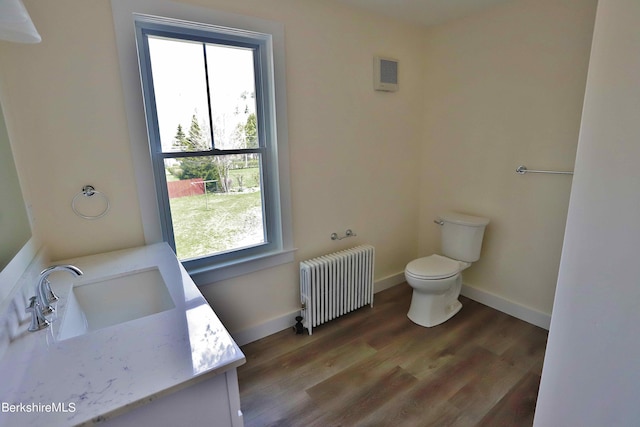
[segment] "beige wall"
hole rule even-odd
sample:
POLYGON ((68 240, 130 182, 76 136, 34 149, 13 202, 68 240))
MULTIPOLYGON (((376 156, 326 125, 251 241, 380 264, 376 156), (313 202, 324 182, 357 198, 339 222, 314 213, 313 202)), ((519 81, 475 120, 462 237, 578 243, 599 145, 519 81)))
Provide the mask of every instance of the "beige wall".
POLYGON ((426 108, 425 118, 427 135, 422 151, 420 218, 420 254, 426 254, 438 249, 438 230, 431 220, 441 211, 451 209, 487 217, 492 220, 486 231, 481 260, 464 273, 465 284, 544 313, 551 313, 571 185, 571 177, 550 175, 517 175, 514 171, 521 163, 532 169, 572 170, 574 164, 595 10, 596 0, 523 0, 509 3, 458 21, 431 29, 427 35, 426 108))
MULTIPOLYGON (((402 272, 407 260, 437 250, 438 234, 431 221, 443 209, 455 209, 491 217, 482 259, 464 274, 466 284, 546 313, 551 311, 571 178, 544 176, 518 176, 513 171, 520 162, 536 168, 573 168, 595 4, 595 0, 519 0, 470 17, 428 30, 358 11, 329 1, 291 0, 190 0, 194 4, 280 22, 285 25, 289 136, 294 240, 297 261, 360 243, 371 243, 377 247, 376 279, 402 272), (385 54, 400 60, 400 92, 382 93, 372 91, 372 55, 385 54), (328 238, 332 232, 340 233, 351 227, 359 237, 335 243, 328 238)), ((8 122, 15 137, 17 166, 29 192, 38 235, 56 259, 144 244, 109 1, 69 0, 51 2, 24 1, 44 41, 36 46, 0 42, 0 80, 8 122), (110 196, 112 211, 102 220, 88 222, 75 216, 69 208, 72 197, 88 182, 110 196)), ((232 333, 293 312, 298 305, 297 262, 203 287, 203 292, 232 333)))
MULTIPOLYGON (((281 22, 285 25, 289 132, 294 242, 299 260, 364 242, 377 247, 376 279, 399 273, 418 250, 418 153, 422 139, 424 30, 323 1, 277 0, 211 0, 192 3, 281 22), (374 54, 393 56, 400 60, 401 91, 394 93, 379 93, 372 90, 372 59, 374 54), (331 232, 342 233, 351 227, 359 237, 339 242, 330 241, 331 232)), ((26 5, 44 41, 37 45, 20 45, 0 42, 0 74, 19 152, 18 165, 34 193, 31 201, 40 236, 54 259, 58 259, 144 244, 109 1, 66 0, 47 2, 26 0, 26 5), (80 220, 70 209, 71 200, 84 184, 92 184, 110 197, 112 208, 105 218, 95 221, 80 220)), ((297 262, 203 287, 203 292, 231 331, 238 331, 294 311, 299 306, 297 262)))
POLYGON ((129 148, 126 119, 124 113, 109 1, 89 2, 75 1, 25 3, 43 39, 42 43, 34 45, 0 42, 1 81, 4 87, 4 107, 11 112, 6 121, 11 128, 17 166, 28 189, 38 235, 56 259, 134 246, 144 243, 129 148), (112 208, 108 216, 98 221, 86 221, 74 215, 70 207, 71 199, 86 184, 91 184, 110 197, 112 208))

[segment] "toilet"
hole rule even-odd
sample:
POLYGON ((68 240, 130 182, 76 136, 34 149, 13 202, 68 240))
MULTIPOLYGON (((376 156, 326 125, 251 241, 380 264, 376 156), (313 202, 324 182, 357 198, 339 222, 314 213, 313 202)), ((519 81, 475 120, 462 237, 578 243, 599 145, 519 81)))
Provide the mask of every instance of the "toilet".
POLYGON ((485 229, 490 219, 453 212, 440 215, 436 222, 441 228, 441 255, 435 254, 414 260, 408 263, 405 269, 405 278, 413 290, 411 304, 407 315, 411 321, 421 326, 432 327, 440 324, 451 318, 461 309, 462 305, 458 300, 462 284, 462 271, 479 259, 485 229))

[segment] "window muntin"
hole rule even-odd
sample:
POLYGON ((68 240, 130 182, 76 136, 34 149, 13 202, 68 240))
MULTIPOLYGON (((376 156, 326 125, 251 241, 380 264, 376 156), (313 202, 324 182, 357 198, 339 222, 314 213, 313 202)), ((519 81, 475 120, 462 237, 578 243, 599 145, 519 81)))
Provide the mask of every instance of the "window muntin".
POLYGON ((225 262, 243 256, 249 256, 277 248, 280 240, 275 227, 278 208, 272 201, 278 174, 272 175, 275 167, 269 163, 271 142, 267 137, 265 117, 274 117, 263 102, 265 87, 261 72, 266 65, 262 53, 264 42, 204 31, 184 31, 171 25, 146 25, 137 23, 137 30, 148 129, 164 239, 170 244, 187 267, 197 267, 210 262, 225 262), (214 197, 225 196, 230 205, 245 205, 248 210, 240 212, 231 207, 216 209, 216 213, 204 212, 197 217, 187 204, 173 198, 170 190, 175 180, 191 179, 194 190, 200 185, 200 193, 189 197, 195 200, 200 196, 199 206, 214 206, 214 197), (217 216, 236 219, 236 227, 226 227, 230 234, 221 239, 217 216), (205 166, 199 177, 184 173, 184 169, 198 163, 205 166), (245 198, 243 202, 231 203, 232 198, 245 198), (180 60, 189 65, 180 67, 180 60), (164 47, 170 54, 163 56, 164 47))

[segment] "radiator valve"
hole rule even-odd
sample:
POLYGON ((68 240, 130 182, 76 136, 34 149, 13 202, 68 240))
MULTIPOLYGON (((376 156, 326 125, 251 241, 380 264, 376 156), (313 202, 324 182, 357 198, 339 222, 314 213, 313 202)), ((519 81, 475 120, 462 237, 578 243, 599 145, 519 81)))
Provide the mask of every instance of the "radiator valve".
POLYGON ((296 316, 295 319, 297 323, 295 324, 294 329, 297 335, 298 334, 303 334, 304 332, 304 328, 302 323, 303 317, 299 316, 296 316))

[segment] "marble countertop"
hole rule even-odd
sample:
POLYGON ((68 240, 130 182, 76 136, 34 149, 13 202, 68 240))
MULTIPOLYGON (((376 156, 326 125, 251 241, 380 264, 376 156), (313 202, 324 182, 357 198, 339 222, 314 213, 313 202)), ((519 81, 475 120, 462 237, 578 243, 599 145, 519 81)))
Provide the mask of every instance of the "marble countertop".
POLYGON ((84 276, 74 277, 64 271, 50 275, 51 287, 59 297, 57 318, 49 328, 33 333, 29 333, 11 343, 0 362, 0 426, 21 426, 36 425, 61 426, 90 424, 113 417, 162 396, 241 365, 246 361, 243 354, 168 246, 165 243, 62 261, 79 267, 84 272, 84 276), (101 278, 155 267, 159 269, 175 304, 175 308, 64 340, 58 338, 61 321, 64 317, 66 302, 73 286, 101 278))

